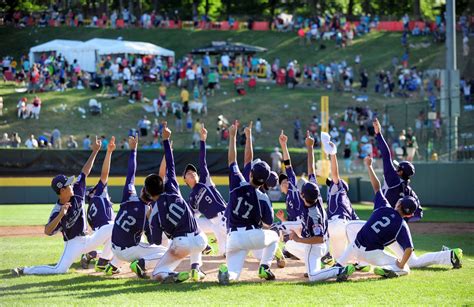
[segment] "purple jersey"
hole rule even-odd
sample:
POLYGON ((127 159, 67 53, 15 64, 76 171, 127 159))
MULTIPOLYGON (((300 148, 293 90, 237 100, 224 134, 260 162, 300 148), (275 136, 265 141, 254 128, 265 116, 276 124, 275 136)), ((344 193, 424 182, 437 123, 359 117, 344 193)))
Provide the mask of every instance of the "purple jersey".
POLYGON ((336 184, 333 182, 328 188, 327 208, 328 218, 330 219, 335 216, 341 219, 352 220, 357 220, 359 219, 354 210, 351 203, 346 191, 341 180, 336 184))
POLYGON ((308 208, 305 216, 303 222, 302 236, 306 238, 317 236, 322 237, 326 240, 328 239, 328 230, 327 232, 328 224, 327 214, 322 206, 322 202, 317 202, 316 204, 308 208))
POLYGON ((388 145, 381 134, 377 134, 376 137, 378 147, 381 152, 383 160, 384 176, 384 182, 382 188, 382 192, 385 197, 388 201, 390 205, 394 208, 399 199, 405 196, 411 196, 415 198, 417 202, 418 206, 413 216, 408 221, 416 221, 420 220, 423 216, 422 208, 419 200, 416 194, 408 184, 408 182, 402 179, 397 173, 392 161, 391 153, 389 149, 388 145))
POLYGON ((407 224, 400 215, 400 214, 391 207, 387 200, 380 191, 376 193, 374 201, 374 211, 367 221, 358 233, 356 239, 356 244, 359 244, 365 247, 367 251, 376 250, 383 250, 385 246, 389 245, 395 241, 399 243, 403 249, 409 248, 413 248, 413 244, 409 228, 407 224))
POLYGON ((286 174, 288 178, 288 192, 285 199, 287 214, 287 221, 295 221, 303 216, 304 212, 307 211, 302 198, 296 184, 296 176, 291 166, 286 166, 286 174))
POLYGON ((200 232, 190 207, 182 197, 180 192, 178 183, 176 178, 174 160, 170 145, 169 140, 163 140, 165 154, 166 164, 165 190, 154 204, 150 218, 150 226, 154 244, 161 243, 162 231, 171 239, 191 233, 196 233, 200 232))
POLYGON ((93 230, 95 230, 103 226, 111 223, 113 219, 113 212, 112 203, 108 194, 107 184, 103 184, 100 179, 99 182, 96 186, 94 196, 90 200, 87 212, 87 217, 89 224, 93 230))
MULTIPOLYGON (((85 175, 81 172, 73 186, 73 195, 69 201, 71 205, 66 214, 62 218, 54 230, 52 234, 54 234, 61 230, 65 242, 73 239, 78 236, 85 236, 87 228, 84 203, 86 187, 85 175)), ((49 217, 48 224, 55 218, 57 217, 62 207, 57 201, 49 217)))
POLYGON ((229 182, 230 194, 230 199, 225 214, 228 219, 228 228, 241 227, 253 227, 260 228, 262 224, 271 225, 273 222, 273 211, 270 200, 266 194, 256 189, 245 180, 238 167, 237 163, 232 163, 230 166, 229 182))
POLYGON ((189 204, 193 209, 198 211, 203 214, 206 218, 210 219, 216 217, 219 212, 225 211, 226 203, 221 195, 214 185, 212 181, 207 167, 206 158, 206 145, 204 141, 200 141, 199 181, 192 189, 189 198, 189 204))
POLYGON ((123 189, 122 200, 119 211, 115 219, 112 235, 112 244, 121 248, 126 248, 136 246, 140 243, 143 232, 147 222, 147 214, 148 208, 147 204, 138 197, 134 183, 135 183, 136 161, 136 151, 132 150, 129 157, 127 178, 123 189))

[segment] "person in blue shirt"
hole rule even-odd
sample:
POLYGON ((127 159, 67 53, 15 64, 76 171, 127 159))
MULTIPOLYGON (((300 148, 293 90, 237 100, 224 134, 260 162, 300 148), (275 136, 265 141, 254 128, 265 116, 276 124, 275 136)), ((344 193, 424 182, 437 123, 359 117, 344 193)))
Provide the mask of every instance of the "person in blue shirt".
MULTIPOLYGON (((410 196, 414 198, 417 204, 417 208, 413 215, 406 221, 413 222, 421 220, 423 216, 423 212, 417 195, 410 185, 410 179, 415 173, 415 167, 410 161, 403 161, 399 163, 393 163, 390 150, 382 134, 382 129, 379 121, 375 117, 373 124, 378 147, 382 154, 384 175, 384 182, 381 191, 393 209, 401 197, 410 196)), ((436 264, 449 265, 456 269, 462 267, 462 259, 463 253, 461 248, 454 248, 437 252, 427 253, 418 257, 413 251, 408 261, 409 266, 413 268, 424 267, 436 264)), ((401 245, 395 242, 389 246, 398 257, 402 257, 403 249, 401 245)))
POLYGON ((323 207, 323 203, 316 180, 314 161, 314 140, 307 131, 307 136, 305 142, 307 148, 308 162, 308 171, 309 181, 303 184, 300 195, 303 200, 306 209, 302 217, 302 230, 291 229, 290 238, 286 245, 286 250, 300 259, 304 259, 306 269, 306 273, 310 281, 321 281, 336 277, 338 281, 343 281, 354 272, 355 268, 353 266, 341 267, 333 267, 326 269, 321 269, 321 260, 328 252, 328 225, 327 214, 323 207))
POLYGON ((260 161, 252 165, 248 181, 246 181, 238 168, 236 146, 237 123, 233 123, 229 129, 228 165, 230 170, 229 179, 230 198, 226 211, 228 234, 226 251, 227 263, 220 266, 218 274, 218 280, 220 284, 227 284, 231 281, 238 280, 247 255, 250 250, 263 249, 258 274, 261 279, 272 280, 276 277, 270 269, 278 243, 279 238, 276 232, 268 229, 273 222, 273 211, 270 200, 266 194, 260 191, 260 187, 265 183, 270 175, 270 167, 266 162, 260 161))
POLYGON ((185 183, 191 188, 191 192, 189 196, 189 204, 197 213, 203 216, 196 219, 200 228, 210 228, 216 237, 218 245, 218 255, 222 257, 225 253, 226 239, 227 236, 226 221, 224 214, 227 203, 216 188, 214 183, 211 178, 207 165, 206 158, 206 147, 207 131, 202 123, 200 134, 200 144, 199 173, 195 166, 191 164, 187 165, 183 175, 185 183))
POLYGON ((74 183, 74 176, 68 177, 62 174, 54 177, 51 184, 53 191, 57 194, 58 200, 54 206, 49 217, 48 222, 45 226, 44 231, 46 235, 51 236, 60 231, 62 233, 64 242, 64 251, 58 263, 53 266, 48 265, 27 267, 17 267, 12 270, 13 276, 28 275, 57 274, 65 274, 76 259, 77 260, 84 253, 90 253, 105 242, 98 237, 87 235, 87 226, 85 210, 86 177, 89 175, 94 163, 96 157, 101 147, 101 142, 96 137, 91 147, 92 152, 89 158, 83 167, 81 173, 74 183))
POLYGON ((128 162, 128 170, 125 184, 123 188, 120 208, 114 220, 112 235, 112 249, 115 256, 105 268, 105 274, 110 275, 118 273, 123 262, 129 262, 132 270, 141 278, 145 274, 141 272, 137 273, 136 266, 137 259, 141 259, 142 270, 154 267, 168 249, 163 246, 155 244, 151 237, 148 217, 151 211, 150 205, 152 201, 150 194, 154 191, 147 188, 146 183, 152 181, 155 175, 148 175, 145 180, 145 185, 138 196, 135 185, 135 176, 137 165, 136 159, 137 155, 138 139, 138 135, 130 136, 128 141, 130 149, 130 154, 128 162), (146 235, 149 243, 142 242, 142 234, 146 235))
MULTIPOLYGON (((152 237, 155 243, 161 242, 163 232, 171 241, 168 249, 154 269, 152 276, 153 279, 166 283, 181 282, 191 277, 195 282, 204 279, 205 275, 201 270, 202 262, 202 251, 206 248, 208 241, 206 236, 198 227, 191 208, 183 198, 180 191, 176 176, 174 160, 170 142, 171 131, 168 127, 166 122, 164 122, 162 135, 165 154, 166 170, 166 175, 163 180, 159 175, 153 175, 153 181, 145 181, 145 188, 148 191, 153 202, 151 214, 149 218, 152 237), (176 272, 175 270, 180 263, 186 256, 190 256, 191 271, 176 272)), ((138 260, 137 270, 140 270, 141 264, 138 260)))

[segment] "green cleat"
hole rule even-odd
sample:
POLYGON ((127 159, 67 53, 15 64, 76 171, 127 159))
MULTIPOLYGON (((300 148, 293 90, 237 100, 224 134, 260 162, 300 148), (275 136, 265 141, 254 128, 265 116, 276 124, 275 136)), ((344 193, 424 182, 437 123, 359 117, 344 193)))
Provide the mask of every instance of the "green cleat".
POLYGON ((119 268, 116 267, 109 263, 110 264, 107 264, 104 270, 105 275, 107 276, 111 276, 117 274, 119 274, 121 272, 119 268))
POLYGON ((342 268, 341 272, 337 275, 336 281, 340 282, 347 281, 348 277, 352 275, 356 270, 355 266, 351 264, 350 264, 343 268, 342 268))
POLYGON ((356 264, 355 266, 355 270, 361 272, 370 272, 371 268, 371 266, 369 265, 362 265, 356 264))
POLYGON ((101 258, 99 258, 96 262, 94 266, 95 270, 95 272, 104 272, 106 267, 109 262, 108 260, 101 258))
POLYGON ((144 259, 140 259, 132 262, 130 265, 131 270, 140 278, 146 278, 146 272, 145 263, 144 259))
POLYGON ((190 276, 191 274, 191 279, 196 282, 199 281, 203 280, 205 277, 207 275, 200 270, 198 269, 191 269, 190 276))
POLYGON ((456 248, 451 250, 451 262, 453 266, 453 269, 458 269, 462 268, 462 263, 463 253, 462 249, 458 248, 456 248))
POLYGON ((324 264, 324 267, 331 267, 335 265, 336 263, 334 259, 330 253, 329 252, 321 258, 321 263, 324 264))
POLYGON ((270 280, 274 280, 275 278, 275 276, 268 266, 264 265, 260 265, 258 273, 258 276, 262 279, 270 280))
POLYGON ((382 268, 380 267, 375 267, 374 270, 374 274, 377 275, 387 278, 395 278, 400 276, 395 272, 391 270, 382 268))
POLYGON ((275 257, 277 265, 280 268, 284 268, 286 265, 286 260, 280 247, 278 247, 275 254, 275 257))
POLYGON ((225 264, 221 264, 219 268, 218 276, 218 280, 219 284, 224 285, 228 285, 230 281, 229 278, 229 274, 227 266, 225 264))
POLYGON ((163 284, 180 283, 181 283, 189 279, 190 278, 190 274, 187 272, 181 272, 177 273, 169 273, 167 277, 163 279, 161 283, 163 284))

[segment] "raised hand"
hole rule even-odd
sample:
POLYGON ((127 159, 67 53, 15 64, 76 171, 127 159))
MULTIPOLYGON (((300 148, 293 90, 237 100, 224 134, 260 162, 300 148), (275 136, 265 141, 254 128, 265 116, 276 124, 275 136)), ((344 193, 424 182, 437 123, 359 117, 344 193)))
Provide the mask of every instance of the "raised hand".
POLYGON ((234 137, 235 138, 237 133, 238 125, 237 121, 236 123, 232 124, 229 128, 229 135, 230 137, 234 137))
POLYGON ((116 137, 112 136, 107 147, 107 151, 109 152, 113 152, 116 149, 115 138, 116 137))
POLYGON ((365 163, 367 167, 371 167, 373 162, 373 160, 371 156, 366 156, 364 159, 364 163, 365 163))
POLYGON ((306 135, 305 144, 307 148, 313 148, 315 142, 313 137, 311 137, 309 130, 307 130, 306 135))
POLYGON ((252 131, 253 123, 253 121, 250 121, 249 125, 246 128, 245 126, 244 132, 247 139, 250 139, 252 131))
POLYGON ((208 132, 204 125, 204 123, 202 123, 201 128, 200 134, 201 138, 202 139, 200 140, 205 142, 207 139, 208 132))
POLYGON ((100 150, 102 143, 100 139, 99 140, 97 136, 95 136, 95 141, 93 141, 91 145, 92 151, 97 152, 100 150))
POLYGON ((168 140, 170 138, 171 134, 171 130, 168 128, 167 123, 165 120, 162 124, 163 124, 163 129, 162 136, 163 140, 168 140))
POLYGON ((376 134, 380 134, 381 132, 381 125, 378 119, 376 118, 373 119, 373 124, 374 130, 376 134))
POLYGON ((287 144, 288 139, 287 135, 284 134, 284 130, 281 130, 281 133, 279 137, 279 142, 282 148, 283 147, 287 144))
POLYGON ((129 148, 132 150, 136 150, 138 145, 138 133, 134 136, 129 136, 128 142, 129 144, 129 148))

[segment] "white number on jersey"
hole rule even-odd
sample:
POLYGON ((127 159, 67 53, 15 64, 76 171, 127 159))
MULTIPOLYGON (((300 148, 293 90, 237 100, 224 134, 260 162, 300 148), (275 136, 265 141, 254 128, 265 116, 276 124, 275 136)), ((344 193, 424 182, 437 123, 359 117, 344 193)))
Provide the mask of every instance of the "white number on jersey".
POLYGON ((205 198, 206 201, 210 204, 212 204, 212 200, 210 196, 206 195, 205 198))
POLYGON ((169 212, 166 216, 167 219, 175 226, 177 226, 178 222, 182 217, 184 215, 185 209, 182 208, 177 205, 178 204, 172 203, 169 208, 169 212))
POLYGON ((130 226, 132 226, 136 224, 136 220, 134 217, 130 216, 127 216, 124 220, 124 218, 127 214, 127 210, 124 210, 121 216, 117 219, 115 223, 123 229, 124 231, 129 232, 130 230, 130 226), (123 222, 122 220, 123 218, 123 222))
POLYGON ((371 227, 376 233, 378 233, 382 230, 378 228, 383 228, 384 228, 388 226, 390 224, 391 220, 389 218, 385 217, 383 217, 384 222, 380 221, 375 222, 371 227), (377 228, 379 226, 381 227, 377 228))
POLYGON ((89 212, 89 216, 91 217, 95 217, 98 211, 95 205, 95 203, 94 203, 90 205, 89 212))
MULTIPOLYGON (((253 208, 254 206, 245 201, 244 200, 244 204, 247 208, 248 207, 246 212, 241 217, 245 219, 248 219, 250 212, 253 208)), ((239 215, 239 210, 241 206, 243 199, 243 197, 239 197, 238 200, 237 206, 236 207, 233 211, 233 214, 238 215, 239 215)))

